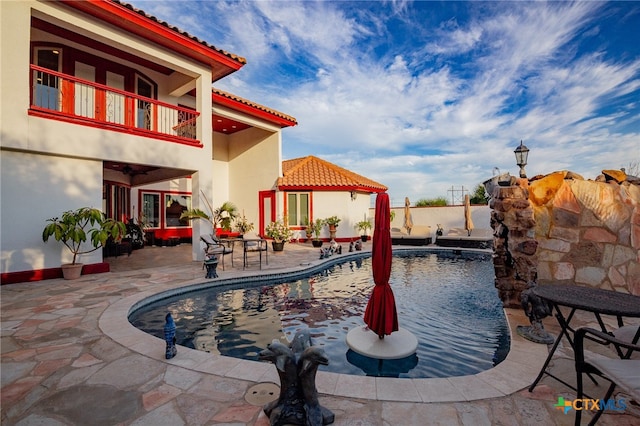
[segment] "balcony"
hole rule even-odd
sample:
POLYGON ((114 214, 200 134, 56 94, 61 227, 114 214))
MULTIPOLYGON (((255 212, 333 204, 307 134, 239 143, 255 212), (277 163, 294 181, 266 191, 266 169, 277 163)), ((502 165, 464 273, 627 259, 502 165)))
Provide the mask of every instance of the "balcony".
POLYGON ((172 105, 132 93, 84 80, 35 65, 31 65, 31 86, 30 115, 50 118, 115 131, 196 146, 201 146, 197 136, 197 119, 199 112, 186 108, 172 105))

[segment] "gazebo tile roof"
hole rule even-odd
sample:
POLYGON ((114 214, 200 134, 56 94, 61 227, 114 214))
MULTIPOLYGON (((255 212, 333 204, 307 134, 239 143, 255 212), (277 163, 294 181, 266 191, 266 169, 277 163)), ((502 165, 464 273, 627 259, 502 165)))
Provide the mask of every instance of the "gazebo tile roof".
POLYGON ((278 188, 283 189, 291 188, 304 189, 329 190, 356 190, 370 192, 383 192, 387 190, 386 186, 356 173, 314 156, 309 156, 288 160, 282 161, 283 177, 278 179, 278 188))

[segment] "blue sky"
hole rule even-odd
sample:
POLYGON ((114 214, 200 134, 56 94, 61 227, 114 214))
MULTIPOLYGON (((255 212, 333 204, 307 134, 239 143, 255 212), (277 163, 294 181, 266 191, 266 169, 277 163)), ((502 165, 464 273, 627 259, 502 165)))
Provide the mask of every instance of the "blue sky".
POLYGON ((568 169, 592 180, 604 169, 627 167, 640 161, 640 2, 549 2, 531 1, 501 2, 317 1, 135 1, 131 4, 220 48, 247 58, 247 65, 214 86, 296 117, 299 126, 283 130, 283 159, 315 155, 387 185, 393 206, 402 205, 407 195, 413 203, 420 198, 450 197, 450 188, 471 190, 498 171, 519 174, 513 151, 522 140, 531 151, 526 169, 528 177, 568 169))

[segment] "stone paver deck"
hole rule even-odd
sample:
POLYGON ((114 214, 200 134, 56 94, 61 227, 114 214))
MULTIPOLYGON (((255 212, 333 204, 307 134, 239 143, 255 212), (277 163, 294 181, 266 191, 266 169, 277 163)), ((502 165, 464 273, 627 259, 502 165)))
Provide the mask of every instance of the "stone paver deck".
MULTIPOLYGON (((248 390, 257 383, 279 382, 273 365, 219 356, 179 347, 177 358, 164 360, 164 341, 141 332, 128 323, 127 315, 135 304, 152 294, 207 282, 201 262, 191 262, 191 246, 184 245, 176 247, 148 247, 134 252, 131 256, 109 259, 112 272, 85 276, 76 281, 54 280, 1 286, 1 425, 269 425, 260 407, 244 399, 248 390)), ((512 332, 512 347, 507 359, 495 368, 473 376, 443 379, 402 379, 353 376, 319 372, 317 382, 322 404, 336 413, 335 425, 522 425, 573 424, 573 413, 566 414, 554 407, 559 395, 572 400, 576 394, 551 378, 544 378, 532 394, 525 390, 537 374, 546 354, 546 347, 528 342, 512 332)), ((243 272, 241 255, 237 253, 233 268, 228 258, 216 281, 229 278, 294 273, 321 265, 317 250, 306 244, 287 244, 284 253, 269 253, 269 262, 260 272, 255 261, 243 272)), ((640 418, 629 414, 604 415, 599 425, 639 425, 640 418)), ((569 357, 554 360, 554 372, 573 381, 575 373, 569 357)), ((512 329, 528 322, 521 311, 508 309, 506 313, 512 329)), ((553 318, 544 322, 550 331, 556 330, 553 318)), ((591 318, 581 318, 584 324, 591 318)))

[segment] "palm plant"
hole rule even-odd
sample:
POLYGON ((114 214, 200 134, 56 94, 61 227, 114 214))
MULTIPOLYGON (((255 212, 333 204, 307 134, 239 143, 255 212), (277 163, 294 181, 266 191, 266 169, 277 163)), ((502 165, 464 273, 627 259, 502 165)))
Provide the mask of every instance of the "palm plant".
POLYGON ((228 201, 225 202, 219 207, 214 210, 205 198, 208 207, 211 213, 209 214, 200 209, 190 209, 185 211, 181 214, 180 219, 185 219, 189 220, 198 219, 203 219, 209 221, 212 225, 214 232, 219 226, 226 231, 231 231, 233 221, 238 217, 238 209, 234 204, 228 201))

